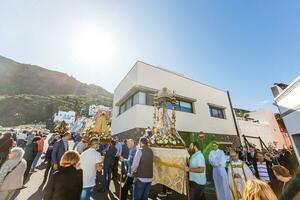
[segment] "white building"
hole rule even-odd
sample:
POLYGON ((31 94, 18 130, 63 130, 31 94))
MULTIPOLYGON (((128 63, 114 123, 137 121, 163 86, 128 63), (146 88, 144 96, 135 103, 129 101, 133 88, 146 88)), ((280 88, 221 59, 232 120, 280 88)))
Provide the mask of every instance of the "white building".
POLYGON ((111 109, 112 108, 108 107, 101 105, 90 105, 89 108, 89 116, 94 116, 97 111, 108 113, 112 112, 111 111, 111 109))
POLYGON ((113 134, 139 134, 146 128, 153 125, 153 113, 154 109, 152 105, 153 94, 165 87, 172 91, 176 92, 178 102, 177 113, 176 127, 179 132, 198 132, 202 131, 206 133, 224 135, 228 138, 237 138, 237 129, 235 125, 232 108, 228 92, 190 79, 182 75, 138 61, 119 84, 114 92, 113 108, 112 127, 113 134))
POLYGON ((76 113, 73 111, 67 111, 69 112, 62 111, 57 112, 59 113, 55 113, 54 118, 54 123, 59 123, 63 121, 64 121, 69 124, 73 123, 75 121, 75 117, 76 113))
POLYGON ((272 89, 275 99, 274 98, 275 103, 277 106, 282 117, 286 127, 289 134, 294 148, 299 162, 300 160, 300 76, 293 81, 289 86, 284 89, 278 87, 278 85, 274 85, 273 84, 272 89), (277 89, 280 92, 273 92, 277 89))
POLYGON ((254 137, 260 137, 261 139, 265 144, 267 147, 270 143, 274 145, 273 141, 277 143, 277 148, 282 148, 285 147, 286 149, 289 144, 284 140, 284 134, 286 133, 282 133, 275 118, 274 113, 269 109, 259 109, 259 110, 252 112, 246 113, 250 116, 248 118, 244 119, 240 117, 237 117, 237 123, 239 128, 239 132, 241 137, 242 144, 246 144, 245 143, 243 135, 248 136, 247 139, 250 143, 255 144, 257 148, 262 149, 261 144, 259 139, 251 138, 254 137))

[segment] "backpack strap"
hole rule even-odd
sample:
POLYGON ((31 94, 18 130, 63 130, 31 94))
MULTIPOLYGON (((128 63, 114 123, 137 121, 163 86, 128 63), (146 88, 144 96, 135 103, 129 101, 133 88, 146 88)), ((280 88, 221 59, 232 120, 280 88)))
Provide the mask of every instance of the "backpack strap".
POLYGON ((4 178, 5 178, 14 170, 21 164, 22 160, 21 160, 16 164, 18 165, 16 165, 9 171, 8 172, 5 176, 4 178))

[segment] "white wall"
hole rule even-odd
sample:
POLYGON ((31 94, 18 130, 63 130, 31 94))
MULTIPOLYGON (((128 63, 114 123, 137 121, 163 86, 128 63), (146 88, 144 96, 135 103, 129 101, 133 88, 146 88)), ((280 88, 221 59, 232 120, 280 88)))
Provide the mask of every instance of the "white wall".
POLYGON ((76 115, 74 111, 70 111, 66 112, 62 111, 59 111, 58 113, 54 115, 54 120, 52 120, 56 123, 64 121, 67 123, 69 123, 69 124, 74 122, 75 120, 75 115, 76 115))
POLYGON ((275 98, 275 103, 276 103, 281 114, 284 122, 287 129, 287 131, 290 136, 293 146, 296 151, 296 154, 299 162, 300 164, 300 154, 299 150, 300 148, 296 146, 294 139, 293 141, 293 135, 295 135, 294 137, 299 137, 298 135, 296 136, 296 134, 300 134, 300 76, 294 80, 290 85, 275 98), (285 112, 290 111, 290 114, 285 112))
MULTIPOLYGON (((278 143, 277 147, 280 148, 286 147, 286 145, 283 137, 277 122, 272 111, 268 109, 260 109, 260 110, 253 112, 249 113, 249 117, 260 121, 257 123, 250 121, 246 121, 239 119, 237 121, 240 133, 242 143, 244 144, 244 140, 242 136, 243 135, 258 137, 260 137, 267 146, 269 142, 273 143, 273 141, 279 142, 278 143)), ((259 140, 253 139, 249 139, 249 143, 250 142, 254 144, 258 147, 260 148, 260 144, 259 140)))
POLYGON ((159 90, 166 87, 177 94, 186 97, 196 99, 196 102, 194 103, 195 113, 188 113, 177 111, 177 121, 176 126, 179 131, 186 131, 197 132, 202 131, 212 133, 232 135, 236 135, 236 132, 229 102, 226 91, 220 90, 183 77, 171 72, 166 71, 138 61, 126 78, 122 81, 116 89, 114 94, 114 112, 112 124, 113 133, 118 133, 122 132, 126 129, 128 130, 134 126, 133 122, 129 122, 130 121, 135 120, 136 122, 135 126, 138 128, 145 128, 148 126, 153 124, 153 107, 144 105, 136 105, 123 113, 119 117, 118 114, 119 108, 115 104, 117 102, 135 85, 145 86, 150 88, 159 90), (209 108, 208 103, 215 104, 221 106, 226 107, 225 111, 226 119, 221 119, 210 117, 209 108), (121 121, 128 121, 128 126, 121 121))

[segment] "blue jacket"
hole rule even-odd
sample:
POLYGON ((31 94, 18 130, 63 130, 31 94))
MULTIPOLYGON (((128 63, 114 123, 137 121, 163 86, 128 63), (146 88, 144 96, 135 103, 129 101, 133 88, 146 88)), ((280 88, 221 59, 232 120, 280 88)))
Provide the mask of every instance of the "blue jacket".
POLYGON ((53 149, 51 157, 52 158, 51 160, 53 164, 59 164, 60 160, 62 156, 68 149, 65 149, 64 141, 62 139, 54 143, 53 149))

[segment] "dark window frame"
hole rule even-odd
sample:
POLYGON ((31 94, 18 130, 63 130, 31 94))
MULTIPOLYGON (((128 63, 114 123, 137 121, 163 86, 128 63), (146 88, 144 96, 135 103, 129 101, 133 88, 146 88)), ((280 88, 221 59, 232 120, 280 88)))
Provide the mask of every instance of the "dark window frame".
MULTIPOLYGON (((128 110, 132 107, 136 105, 141 105, 154 106, 153 103, 153 99, 154 93, 141 90, 139 90, 127 98, 119 107, 119 115, 120 115, 128 110), (141 92, 145 93, 145 104, 140 104, 140 99, 139 99, 137 104, 133 104, 133 99, 136 94, 138 93, 141 92), (131 104, 129 108, 127 108, 127 102, 130 98, 131 100, 131 104), (121 112, 121 108, 124 104, 125 108, 123 112, 121 112), (150 97, 151 96, 153 97, 150 97)), ((179 98, 180 99, 177 99, 176 107, 176 111, 178 111, 195 114, 194 102, 179 98), (188 103, 190 106, 190 110, 188 111, 182 107, 181 106, 180 102, 188 103)))
POLYGON ((210 116, 215 118, 222 119, 226 119, 225 110, 225 108, 212 105, 209 105, 209 108, 210 116), (217 111, 217 115, 216 115, 212 112, 217 111))

